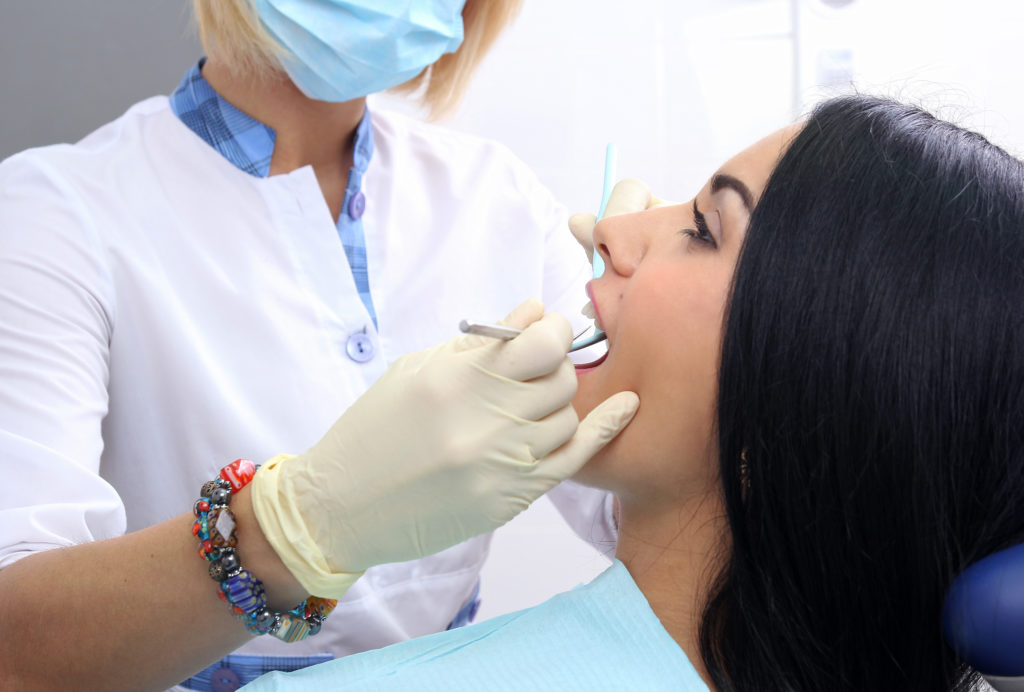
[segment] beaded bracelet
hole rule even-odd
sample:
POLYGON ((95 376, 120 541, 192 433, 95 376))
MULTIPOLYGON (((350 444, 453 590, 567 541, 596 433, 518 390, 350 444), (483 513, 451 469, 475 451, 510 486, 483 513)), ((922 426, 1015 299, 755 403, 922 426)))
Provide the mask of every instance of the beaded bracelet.
POLYGON ((228 506, 233 493, 238 491, 250 482, 255 474, 257 467, 251 460, 239 459, 222 468, 217 478, 202 485, 199 499, 194 503, 193 512, 196 517, 191 533, 199 539, 199 555, 210 563, 209 574, 221 586, 217 596, 230 605, 234 614, 243 621, 247 629, 254 634, 270 634, 286 642, 298 641, 318 633, 324 621, 337 604, 337 600, 310 597, 290 611, 276 612, 267 607, 263 584, 249 572, 242 568, 236 550, 237 542, 235 517, 228 506))

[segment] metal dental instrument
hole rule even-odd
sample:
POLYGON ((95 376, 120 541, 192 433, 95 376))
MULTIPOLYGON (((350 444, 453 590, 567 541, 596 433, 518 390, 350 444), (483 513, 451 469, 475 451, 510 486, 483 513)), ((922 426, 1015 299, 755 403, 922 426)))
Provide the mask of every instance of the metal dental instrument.
MULTIPOLYGON (((477 322, 464 319, 459 324, 460 330, 465 333, 490 337, 505 340, 510 340, 522 333, 521 329, 514 328, 496 324, 477 322)), ((575 351, 590 345, 589 342, 579 346, 574 343, 569 351, 575 351)), ((576 335, 573 338, 577 339, 591 327, 587 327, 576 335)))
POLYGON ((464 319, 458 324, 461 331, 468 334, 473 334, 505 340, 510 340, 522 333, 521 329, 514 328, 501 325, 487 323, 475 322, 464 319))

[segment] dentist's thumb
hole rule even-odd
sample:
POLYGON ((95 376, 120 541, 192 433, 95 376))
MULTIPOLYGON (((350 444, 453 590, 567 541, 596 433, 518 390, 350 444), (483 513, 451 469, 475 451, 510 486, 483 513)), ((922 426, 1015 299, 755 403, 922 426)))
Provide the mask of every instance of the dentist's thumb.
POLYGON ((545 474, 559 480, 572 476, 628 425, 639 407, 639 396, 633 392, 625 391, 611 396, 593 409, 579 424, 575 434, 569 441, 541 461, 545 474))

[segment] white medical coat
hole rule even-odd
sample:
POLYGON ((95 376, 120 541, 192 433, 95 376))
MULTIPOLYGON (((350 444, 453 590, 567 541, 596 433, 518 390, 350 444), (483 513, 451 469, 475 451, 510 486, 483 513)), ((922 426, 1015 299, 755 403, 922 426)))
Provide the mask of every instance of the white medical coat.
MULTIPOLYGON (((590 267, 565 226, 566 214, 530 171, 500 145, 377 111, 372 114, 376 150, 363 182, 369 283, 380 324, 376 330, 358 295, 337 231, 310 167, 262 179, 237 169, 177 119, 162 96, 141 103, 78 143, 28 150, 0 163, 0 516, 0 567, 33 552, 114 537, 189 511, 202 482, 237 456, 261 461, 281 452, 298 453, 310 447, 395 358, 454 337, 460 318, 496 319, 532 295, 577 323, 590 267), (367 363, 354 362, 345 352, 348 339, 361 331, 371 338, 375 356, 367 363)), ((474 589, 491 537, 483 536, 419 561, 375 567, 357 582, 317 636, 293 645, 258 637, 237 653, 301 656, 326 650, 340 656, 444 629, 474 589)), ((551 492, 579 533, 597 542, 613 542, 608 496, 570 485, 551 492), (558 493, 573 493, 572 503, 559 502, 558 493)))

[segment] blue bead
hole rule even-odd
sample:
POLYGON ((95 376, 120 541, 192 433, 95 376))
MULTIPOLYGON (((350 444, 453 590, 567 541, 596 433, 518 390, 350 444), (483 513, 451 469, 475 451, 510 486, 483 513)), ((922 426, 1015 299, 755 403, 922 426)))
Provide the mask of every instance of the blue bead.
POLYGON ((246 570, 242 570, 236 574, 228 577, 221 585, 229 602, 243 611, 249 613, 264 606, 266 602, 262 583, 246 570))
POLYGON ((255 621, 255 629, 262 634, 269 632, 272 627, 276 622, 276 616, 274 612, 268 608, 264 607, 255 613, 254 619, 255 621))

